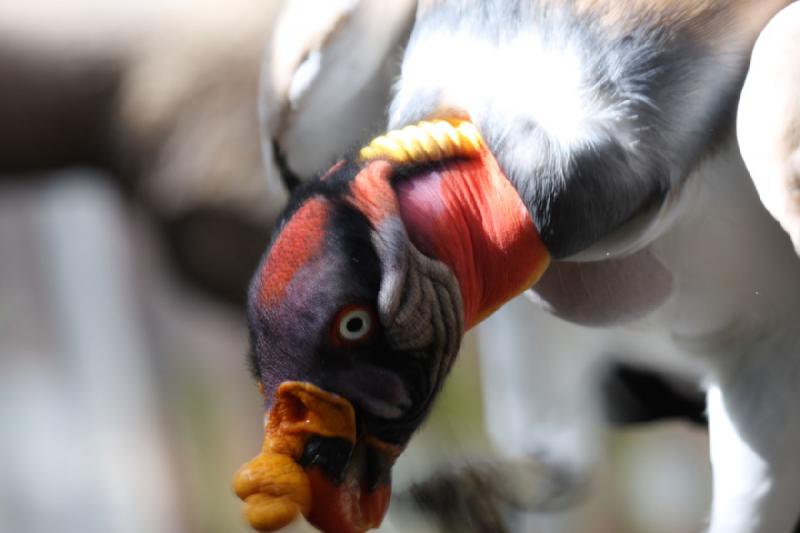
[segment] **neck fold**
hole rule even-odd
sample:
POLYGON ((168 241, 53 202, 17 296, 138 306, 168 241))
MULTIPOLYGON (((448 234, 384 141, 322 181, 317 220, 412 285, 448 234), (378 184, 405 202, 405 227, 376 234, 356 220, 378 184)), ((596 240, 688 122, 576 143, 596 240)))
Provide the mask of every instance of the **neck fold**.
POLYGON ((543 244, 527 210, 517 192, 502 172, 490 152, 483 146, 477 157, 448 162, 437 168, 406 179, 396 185, 400 214, 412 242, 423 253, 441 261, 451 269, 459 283, 464 306, 465 329, 471 328, 509 300, 534 284, 549 265, 550 256, 543 244))

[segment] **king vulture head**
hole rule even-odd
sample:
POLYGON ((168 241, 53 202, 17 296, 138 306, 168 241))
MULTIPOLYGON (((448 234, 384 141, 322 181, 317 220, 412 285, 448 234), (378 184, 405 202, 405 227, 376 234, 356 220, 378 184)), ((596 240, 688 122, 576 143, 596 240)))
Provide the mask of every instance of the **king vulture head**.
POLYGON ((275 530, 300 512, 324 531, 363 531, 379 524, 388 504, 391 465, 425 417, 450 368, 465 330, 538 279, 550 259, 523 204, 469 121, 423 121, 378 138, 353 157, 341 161, 320 178, 302 187, 285 212, 250 289, 248 310, 255 369, 265 395, 268 412, 263 453, 239 472, 235 482, 237 493, 246 501, 249 521, 258 529, 275 530), (275 461, 291 471, 290 480, 275 475, 275 461))

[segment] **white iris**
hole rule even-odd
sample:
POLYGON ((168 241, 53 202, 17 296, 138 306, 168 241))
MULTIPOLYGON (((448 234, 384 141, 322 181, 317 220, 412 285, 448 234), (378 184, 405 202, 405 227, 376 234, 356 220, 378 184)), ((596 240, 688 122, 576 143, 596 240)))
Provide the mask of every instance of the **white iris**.
POLYGON ((370 330, 371 324, 371 319, 369 314, 366 310, 360 309, 356 309, 346 313, 341 319, 339 323, 339 334, 343 339, 351 341, 361 340, 367 335, 370 330))

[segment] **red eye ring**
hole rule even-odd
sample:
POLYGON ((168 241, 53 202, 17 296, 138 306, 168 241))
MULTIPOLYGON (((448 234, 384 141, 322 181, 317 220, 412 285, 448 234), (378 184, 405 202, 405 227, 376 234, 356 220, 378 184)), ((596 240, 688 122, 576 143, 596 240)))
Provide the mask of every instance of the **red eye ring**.
POLYGON ((359 304, 353 304, 344 307, 338 311, 333 320, 331 333, 335 345, 352 346, 360 344, 368 340, 373 334, 376 324, 376 316, 372 307, 367 305, 359 304))

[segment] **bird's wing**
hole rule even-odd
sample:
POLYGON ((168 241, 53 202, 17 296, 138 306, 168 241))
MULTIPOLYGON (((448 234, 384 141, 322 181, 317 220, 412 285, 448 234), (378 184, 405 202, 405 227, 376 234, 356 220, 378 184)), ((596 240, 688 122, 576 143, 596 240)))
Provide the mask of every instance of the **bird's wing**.
POLYGON ((793 3, 775 15, 759 36, 753 51, 750 67, 741 96, 738 112, 737 133, 742 155, 764 205, 790 235, 796 251, 800 254, 800 3, 793 3))
POLYGON ((265 160, 269 180, 277 179, 280 172, 294 174, 297 179, 306 179, 323 170, 345 151, 356 148, 385 128, 387 104, 392 83, 399 73, 401 49, 407 38, 412 24, 416 0, 288 0, 280 16, 266 50, 261 82, 260 109, 265 160))

